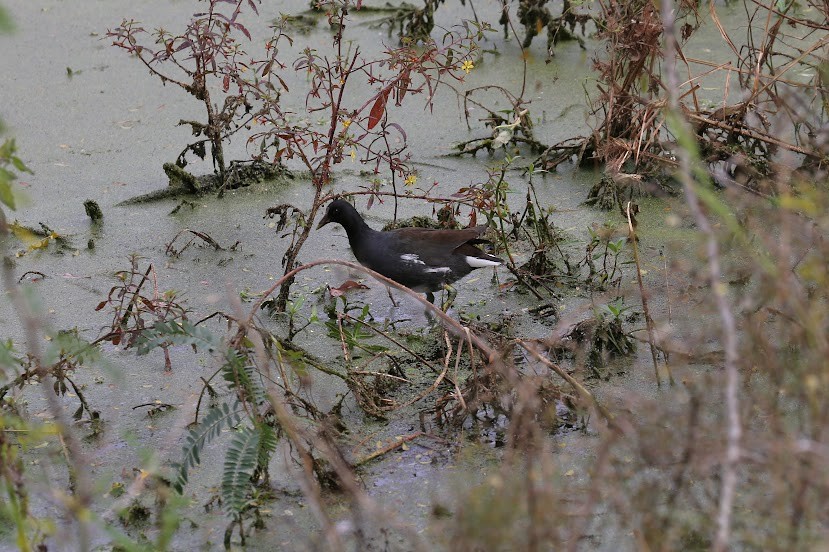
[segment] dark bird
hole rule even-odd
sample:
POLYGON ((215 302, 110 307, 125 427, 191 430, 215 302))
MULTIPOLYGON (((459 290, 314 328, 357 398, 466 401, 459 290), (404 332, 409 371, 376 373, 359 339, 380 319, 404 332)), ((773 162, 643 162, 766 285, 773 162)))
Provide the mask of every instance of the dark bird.
POLYGON ((475 268, 498 266, 504 262, 500 258, 489 255, 474 245, 487 242, 479 237, 485 232, 486 225, 457 230, 441 230, 421 228, 403 228, 386 231, 378 231, 370 228, 352 205, 340 198, 330 203, 324 216, 317 225, 318 229, 332 222, 342 225, 348 236, 350 246, 357 260, 363 265, 417 292, 426 293, 427 299, 434 304, 434 292, 445 288, 452 294, 451 284, 467 275, 475 268))

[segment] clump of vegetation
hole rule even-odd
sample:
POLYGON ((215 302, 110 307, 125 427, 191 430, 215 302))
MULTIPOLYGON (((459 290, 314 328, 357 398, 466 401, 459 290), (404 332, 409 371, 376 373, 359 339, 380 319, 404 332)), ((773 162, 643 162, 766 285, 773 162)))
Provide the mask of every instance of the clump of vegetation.
POLYGON ((258 15, 257 0, 208 0, 206 10, 193 16, 183 32, 175 34, 163 28, 150 31, 134 20, 125 20, 118 26, 107 32, 107 36, 114 39, 113 44, 132 55, 165 84, 170 83, 179 87, 204 105, 206 121, 181 120, 178 124, 190 126, 193 136, 199 139, 184 148, 176 160, 176 166, 182 169, 188 165, 187 154, 193 154, 204 160, 209 146, 212 163, 222 189, 227 185, 228 167, 224 152, 224 143, 254 121, 254 114, 242 87, 240 74, 245 68, 245 52, 238 38, 240 33, 250 40, 250 33, 240 19, 245 7, 258 15))
MULTIPOLYGON (((126 348, 134 347, 145 331, 150 329, 161 323, 179 323, 187 321, 187 308, 178 301, 175 291, 160 292, 154 267, 151 263, 143 273, 139 268, 140 257, 133 254, 130 258, 130 269, 117 272, 115 276, 121 283, 111 288, 106 299, 97 304, 96 310, 109 309, 112 314, 112 324, 97 341, 107 341, 115 345, 122 345, 126 348), (151 286, 152 291, 146 290, 151 286)), ((168 348, 170 343, 161 343, 160 346, 164 352, 166 370, 172 370, 172 365, 168 348)))

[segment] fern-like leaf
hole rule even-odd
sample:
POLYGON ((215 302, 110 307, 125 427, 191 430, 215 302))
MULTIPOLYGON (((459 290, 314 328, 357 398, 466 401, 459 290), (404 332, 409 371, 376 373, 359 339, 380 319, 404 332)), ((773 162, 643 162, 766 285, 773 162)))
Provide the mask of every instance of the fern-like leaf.
POLYGON ((183 455, 182 462, 174 465, 178 473, 173 484, 175 490, 181 493, 188 480, 189 469, 200 463, 200 451, 219 434, 225 425, 232 427, 240 422, 238 413, 230 408, 225 402, 210 409, 207 414, 198 425, 189 431, 182 451, 183 455))
POLYGON ((262 424, 260 427, 260 438, 257 464, 260 469, 265 469, 268 465, 273 454, 275 452, 279 437, 273 426, 262 424))
POLYGON ((256 367, 251 364, 247 363, 247 356, 236 354, 233 355, 229 354, 226 357, 226 363, 223 367, 222 372, 223 377, 231 389, 235 390, 255 404, 260 404, 264 402, 266 398, 266 391, 261 380, 262 378, 256 367))
POLYGON ((240 514, 245 505, 247 493, 251 486, 251 476, 256 465, 259 452, 260 430, 255 428, 245 427, 235 434, 226 453, 224 465, 221 489, 221 496, 226 513, 235 516, 240 514))

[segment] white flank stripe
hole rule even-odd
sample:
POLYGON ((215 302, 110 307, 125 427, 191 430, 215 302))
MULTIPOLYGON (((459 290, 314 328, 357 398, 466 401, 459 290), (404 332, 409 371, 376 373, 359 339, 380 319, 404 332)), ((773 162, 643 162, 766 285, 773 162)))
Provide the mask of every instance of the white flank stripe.
POLYGON ((466 256, 466 261, 469 266, 474 268, 489 267, 497 266, 501 265, 501 262, 470 256, 466 256))
POLYGON ((425 272, 430 273, 446 273, 451 272, 451 268, 447 267, 437 267, 435 268, 429 268, 425 270, 425 272))
POLYGON ((421 264, 421 265, 426 264, 421 260, 417 254, 409 254, 404 254, 400 256, 401 260, 408 263, 421 264))

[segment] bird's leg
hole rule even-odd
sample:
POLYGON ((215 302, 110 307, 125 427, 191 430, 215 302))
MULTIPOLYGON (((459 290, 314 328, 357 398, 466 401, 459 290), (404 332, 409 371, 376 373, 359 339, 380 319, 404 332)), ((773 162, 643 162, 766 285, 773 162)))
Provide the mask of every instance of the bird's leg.
POLYGON ((395 300, 392 294, 390 286, 386 286, 387 293, 394 307, 398 307, 399 303, 395 300))
MULTIPOLYGON (((435 319, 432 314, 431 309, 426 308, 424 312, 425 315, 428 320, 430 325, 435 324, 435 319)), ((425 294, 428 301, 433 305, 435 299, 434 295, 431 291, 427 291, 425 294)))
POLYGON ((442 303, 441 308, 445 313, 451 307, 457 294, 457 290, 449 284, 444 284, 443 288, 446 294, 445 300, 442 303))

